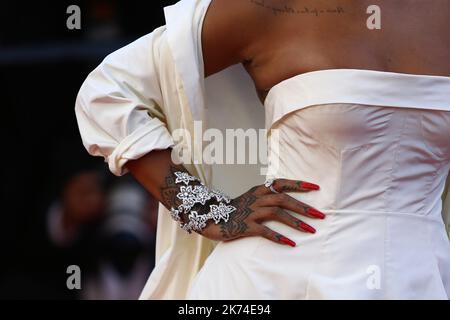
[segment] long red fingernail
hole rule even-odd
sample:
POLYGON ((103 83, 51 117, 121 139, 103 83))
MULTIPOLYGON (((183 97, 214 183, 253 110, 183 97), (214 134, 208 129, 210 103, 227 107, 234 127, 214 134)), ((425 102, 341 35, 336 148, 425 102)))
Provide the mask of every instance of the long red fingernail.
POLYGON ((315 232, 316 234, 316 230, 311 226, 305 223, 301 222, 300 225, 301 228, 306 231, 314 234, 315 232))
POLYGON ((296 243, 288 238, 287 238, 283 236, 284 237, 280 237, 280 241, 292 247, 295 247, 296 245, 296 243))
POLYGON ((315 217, 322 219, 323 219, 327 216, 326 215, 319 211, 313 208, 309 208, 307 212, 307 214, 308 214, 315 217))
POLYGON ((321 188, 317 185, 312 183, 306 182, 302 182, 300 186, 300 187, 304 189, 314 190, 318 190, 321 188))

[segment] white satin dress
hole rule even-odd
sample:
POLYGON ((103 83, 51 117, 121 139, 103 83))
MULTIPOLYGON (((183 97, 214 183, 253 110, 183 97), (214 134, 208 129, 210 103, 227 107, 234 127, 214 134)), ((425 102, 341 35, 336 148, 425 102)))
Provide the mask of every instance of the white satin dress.
POLYGON ((450 77, 420 75, 353 69, 331 69, 302 74, 283 81, 272 88, 265 101, 267 128, 277 129, 279 136, 278 149, 271 146, 273 163, 269 169, 270 176, 309 181, 320 185, 320 191, 288 194, 327 214, 324 220, 312 219, 291 213, 317 228, 317 234, 303 233, 278 222, 271 221, 264 224, 297 242, 297 247, 282 246, 260 237, 254 237, 219 243, 195 278, 187 299, 448 299, 450 295, 450 245, 441 213, 442 207, 441 197, 450 167, 450 77))

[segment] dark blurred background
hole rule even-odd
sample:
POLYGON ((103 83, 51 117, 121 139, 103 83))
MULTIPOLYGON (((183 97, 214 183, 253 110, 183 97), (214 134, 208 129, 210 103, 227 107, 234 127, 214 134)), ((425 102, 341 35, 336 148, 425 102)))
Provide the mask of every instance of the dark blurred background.
POLYGON ((129 176, 118 178, 109 173, 102 159, 90 157, 81 143, 74 112, 75 97, 85 77, 109 53, 164 24, 163 8, 177 1, 116 1, 88 0, 84 1, 4 1, 0 8, 0 74, 2 123, 1 128, 2 145, 0 239, 0 299, 136 299, 153 267, 157 203, 129 176), (69 290, 65 284, 69 275, 65 271, 72 264, 81 268, 81 290, 69 290), (65 24, 70 15, 66 11, 70 5, 77 5, 81 10, 81 30, 69 30, 65 24))

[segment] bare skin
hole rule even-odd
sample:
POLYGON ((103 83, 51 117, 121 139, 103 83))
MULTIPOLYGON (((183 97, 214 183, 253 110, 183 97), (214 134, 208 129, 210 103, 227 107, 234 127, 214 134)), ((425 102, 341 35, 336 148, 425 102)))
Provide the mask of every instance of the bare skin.
POLYGON ((256 88, 262 97, 273 86, 281 81, 298 74, 317 70, 341 68, 365 69, 417 74, 450 76, 450 1, 395 0, 245 0, 213 0, 205 18, 202 41, 205 60, 205 70, 206 76, 216 73, 232 62, 242 63, 254 81, 256 88), (381 7, 382 30, 369 30, 366 26, 366 21, 369 16, 366 12, 367 6, 377 4, 381 7), (311 13, 315 9, 325 12, 317 16, 311 13), (302 13, 307 8, 310 13, 302 13), (332 11, 341 8, 339 12, 332 11))
MULTIPOLYGON (((349 68, 429 75, 450 76, 450 1, 394 0, 213 0, 206 14, 202 31, 202 45, 206 77, 240 62, 252 78, 261 101, 265 98, 268 90, 276 84, 295 75, 316 70, 349 68), (367 7, 374 4, 381 6, 382 30, 370 30, 366 27, 367 7)), ((231 201, 238 208, 231 216, 229 222, 216 225, 212 222, 203 230, 202 235, 213 240, 227 241, 250 236, 262 236, 279 244, 294 245, 289 239, 263 225, 262 221, 277 220, 301 231, 314 233, 314 229, 286 212, 288 210, 315 218, 324 218, 323 214, 314 211, 310 206, 284 194, 274 194, 265 186, 256 186, 231 201)), ((128 162, 127 168, 152 194, 168 208, 178 204, 175 196, 179 187, 174 184, 173 170, 187 170, 182 166, 175 166, 170 160, 170 150, 151 152, 140 159, 128 162)), ((278 180, 275 187, 278 191, 301 192, 318 192, 302 187, 302 181, 278 180)))

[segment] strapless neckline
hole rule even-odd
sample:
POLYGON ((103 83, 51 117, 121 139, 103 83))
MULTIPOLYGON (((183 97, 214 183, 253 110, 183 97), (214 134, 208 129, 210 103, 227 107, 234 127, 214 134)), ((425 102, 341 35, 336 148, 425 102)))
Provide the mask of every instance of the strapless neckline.
POLYGON ((264 100, 263 105, 266 105, 267 98, 268 98, 272 91, 276 90, 276 88, 282 85, 291 81, 295 81, 297 79, 311 75, 320 74, 330 73, 345 72, 350 71, 356 73, 368 73, 384 75, 394 75, 402 77, 418 77, 430 79, 445 79, 450 80, 450 76, 434 75, 417 74, 407 73, 394 72, 390 71, 385 71, 366 69, 344 68, 334 68, 330 69, 315 70, 303 73, 292 76, 279 82, 270 88, 267 92, 266 98, 264 100))
POLYGON ((293 111, 307 107, 321 104, 344 103, 359 104, 371 106, 385 106, 450 111, 450 76, 442 76, 402 73, 362 69, 325 69, 299 74, 284 80, 273 86, 268 92, 263 104, 266 110, 266 128, 268 129, 285 115, 293 111))

